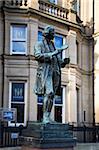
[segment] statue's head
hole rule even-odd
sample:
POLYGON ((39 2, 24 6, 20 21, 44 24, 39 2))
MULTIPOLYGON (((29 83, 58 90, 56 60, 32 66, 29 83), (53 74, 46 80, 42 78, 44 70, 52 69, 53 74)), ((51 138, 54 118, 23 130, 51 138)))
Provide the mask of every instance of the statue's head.
POLYGON ((54 27, 49 25, 45 27, 43 32, 43 36, 48 39, 51 40, 53 40, 55 32, 54 27))

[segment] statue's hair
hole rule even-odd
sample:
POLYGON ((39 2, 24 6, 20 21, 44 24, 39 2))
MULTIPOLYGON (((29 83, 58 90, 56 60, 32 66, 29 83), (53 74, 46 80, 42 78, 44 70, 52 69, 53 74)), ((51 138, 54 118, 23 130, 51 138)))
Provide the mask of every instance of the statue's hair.
POLYGON ((54 32, 54 27, 50 25, 49 25, 45 27, 43 32, 43 36, 47 36, 53 29, 54 32))

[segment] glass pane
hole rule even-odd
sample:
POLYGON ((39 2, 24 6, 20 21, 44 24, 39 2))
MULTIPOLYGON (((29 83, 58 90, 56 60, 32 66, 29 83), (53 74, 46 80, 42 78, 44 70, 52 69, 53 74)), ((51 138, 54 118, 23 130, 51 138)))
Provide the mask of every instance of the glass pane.
POLYGON ((40 102, 42 105, 43 101, 43 96, 41 95, 39 95, 37 100, 39 104, 40 102))
POLYGON ((12 42, 12 52, 25 52, 26 48, 26 43, 24 42, 19 42, 15 41, 17 42, 12 42))
POLYGON ((37 108, 37 120, 41 122, 43 117, 43 105, 38 105, 37 108))
POLYGON ((24 83, 12 83, 12 97, 11 101, 18 102, 24 102, 24 83))
POLYGON ((56 48, 60 48, 63 44, 63 37, 57 36, 55 36, 55 46, 56 48))
POLYGON ((55 104, 62 104, 62 97, 61 96, 57 96, 55 99, 55 104))
POLYGON ((12 31, 12 38, 17 39, 25 39, 26 37, 26 26, 13 26, 12 31))
POLYGON ((55 106, 55 121, 60 122, 62 122, 62 106, 55 106))
POLYGON ((16 108, 17 110, 17 123, 24 123, 24 104, 13 104, 12 102, 11 107, 12 108, 16 108))
POLYGON ((76 12, 77 10, 77 3, 76 1, 73 7, 76 12))
POLYGON ((49 2, 56 4, 57 4, 57 0, 49 0, 49 2))
MULTIPOLYGON (((61 87, 59 94, 57 92, 57 96, 55 96, 55 104, 63 104, 63 88, 61 87)), ((60 86, 61 86, 61 85, 60 84, 60 86)))
POLYGON ((38 41, 42 41, 43 35, 42 37, 42 32, 40 30, 38 33, 38 41))

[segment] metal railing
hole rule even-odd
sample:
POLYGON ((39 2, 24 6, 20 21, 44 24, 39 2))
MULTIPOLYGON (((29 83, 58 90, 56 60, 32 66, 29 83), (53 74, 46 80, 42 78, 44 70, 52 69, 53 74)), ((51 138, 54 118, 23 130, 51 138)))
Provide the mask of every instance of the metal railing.
POLYGON ((94 126, 93 123, 85 122, 76 123, 72 122, 74 123, 69 123, 72 131, 73 131, 74 138, 75 136, 77 138, 77 142, 82 143, 84 143, 89 142, 87 143, 92 142, 99 142, 99 125, 95 124, 94 126))
POLYGON ((18 127, 14 127, 4 126, 4 124, 0 122, 0 147, 11 147, 20 146, 19 137, 23 128, 25 127, 22 126, 18 127))

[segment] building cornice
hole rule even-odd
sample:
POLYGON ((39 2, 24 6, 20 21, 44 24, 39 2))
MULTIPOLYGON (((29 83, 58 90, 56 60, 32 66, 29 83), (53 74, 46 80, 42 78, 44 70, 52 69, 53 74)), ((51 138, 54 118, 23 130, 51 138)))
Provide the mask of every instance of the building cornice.
POLYGON ((20 8, 14 7, 16 8, 9 6, 4 6, 2 7, 4 11, 4 12, 15 13, 27 14, 29 16, 35 16, 35 14, 38 19, 40 18, 44 18, 49 19, 56 22, 61 23, 70 27, 77 28, 75 29, 81 30, 82 26, 80 24, 73 22, 72 22, 67 19, 67 20, 62 18, 58 18, 58 17, 51 14, 49 14, 45 12, 43 12, 39 10, 32 8, 28 7, 30 8, 20 8))
MULTIPOLYGON (((34 64, 34 66, 37 66, 37 64, 35 60, 35 57, 32 55, 9 55, 5 54, 4 56, 3 54, 3 57, 5 61, 8 60, 16 60, 14 61, 19 60, 24 61, 24 60, 28 62, 28 63, 33 65, 34 64), (34 62, 33 64, 30 62, 34 62)), ((67 65, 64 67, 74 69, 82 75, 84 75, 91 76, 93 72, 91 71, 93 70, 86 70, 82 68, 81 69, 78 65, 74 64, 71 64, 67 65)), ((2 61, 2 57, 0 54, 0 58, 2 61)))
POLYGON ((78 30, 80 33, 84 38, 84 39, 88 40, 92 40, 94 38, 91 36, 87 36, 85 31, 84 28, 84 27, 80 21, 80 23, 74 22, 72 22, 65 18, 64 20, 64 18, 60 18, 57 16, 50 14, 46 13, 48 12, 43 12, 40 10, 35 9, 30 7, 23 8, 8 6, 3 6, 2 8, 5 13, 7 13, 5 12, 13 14, 16 15, 14 14, 18 15, 21 14, 26 16, 27 14, 27 17, 32 17, 32 16, 37 19, 40 20, 41 20, 45 19, 49 21, 58 23, 59 25, 59 23, 63 25, 68 27, 68 31, 70 29, 74 30, 78 30))

